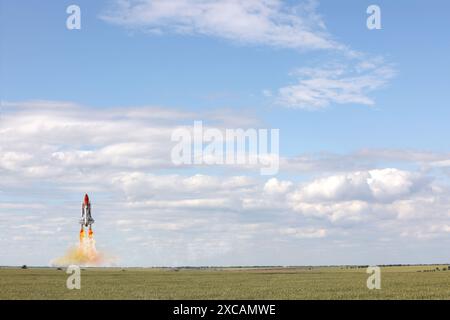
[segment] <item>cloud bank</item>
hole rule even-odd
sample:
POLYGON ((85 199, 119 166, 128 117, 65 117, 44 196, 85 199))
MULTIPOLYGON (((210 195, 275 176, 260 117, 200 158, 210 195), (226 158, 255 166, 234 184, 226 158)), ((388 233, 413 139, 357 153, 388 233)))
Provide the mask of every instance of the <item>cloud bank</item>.
MULTIPOLYGON (((257 168, 245 167, 226 168, 218 166, 176 167, 170 163, 171 131, 191 120, 192 115, 169 108, 147 107, 94 109, 68 102, 42 101, 4 102, 0 132, 2 137, 0 163, 1 180, 0 231, 5 250, 0 264, 46 263, 66 250, 67 241, 76 241, 81 197, 88 191, 92 200, 97 242, 119 259, 118 264, 133 265, 187 265, 377 263, 444 261, 448 256, 439 250, 449 242, 450 194, 448 167, 443 165, 450 159, 449 155, 415 151, 383 150, 363 150, 347 155, 300 155, 294 158, 283 158, 279 176, 270 178, 259 177, 257 168), (411 255, 406 248, 414 248, 421 256, 411 255), (394 159, 398 166, 391 166, 394 159)), ((224 121, 229 121, 233 114, 227 114, 224 121)), ((216 124, 219 117, 211 114, 216 124)))

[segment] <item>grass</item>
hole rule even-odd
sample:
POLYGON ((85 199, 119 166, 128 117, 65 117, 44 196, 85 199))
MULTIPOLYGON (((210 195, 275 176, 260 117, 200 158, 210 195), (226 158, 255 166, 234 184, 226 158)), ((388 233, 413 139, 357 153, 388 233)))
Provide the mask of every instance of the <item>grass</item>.
POLYGON ((0 299, 152 299, 450 299, 450 270, 443 271, 443 266, 438 266, 441 271, 436 271, 436 266, 404 266, 400 267, 382 267, 382 290, 368 290, 366 286, 368 275, 363 268, 328 267, 318 268, 231 269, 182 269, 178 271, 171 269, 161 269, 129 268, 125 269, 109 268, 86 268, 81 271, 81 290, 67 290, 66 285, 67 275, 64 270, 58 270, 54 268, 31 268, 27 269, 11 268, 0 268, 0 299))

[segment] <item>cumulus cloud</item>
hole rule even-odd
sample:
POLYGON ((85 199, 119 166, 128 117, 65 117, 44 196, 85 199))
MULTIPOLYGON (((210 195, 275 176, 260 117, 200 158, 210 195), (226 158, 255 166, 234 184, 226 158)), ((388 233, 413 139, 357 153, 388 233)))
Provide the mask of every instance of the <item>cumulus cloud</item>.
POLYGON ((283 194, 287 192, 292 186, 293 185, 291 181, 281 181, 276 178, 271 178, 265 183, 264 188, 264 192, 268 194, 283 194))
POLYGON ((422 152, 402 152, 394 150, 366 150, 345 155, 303 155, 293 158, 284 158, 279 176, 268 179, 255 174, 255 169, 244 167, 239 170, 217 171, 198 166, 193 169, 170 165, 170 135, 173 129, 190 120, 192 115, 177 110, 147 107, 93 109, 68 102, 24 102, 4 103, 1 123, 0 184, 0 233, 7 249, 1 258, 3 263, 23 263, 21 259, 46 263, 66 249, 61 243, 76 240, 81 196, 86 191, 92 196, 97 244, 111 244, 104 249, 121 258, 118 263, 145 265, 210 264, 270 264, 274 255, 281 256, 280 260, 292 263, 311 263, 310 256, 302 260, 294 254, 308 240, 308 246, 300 249, 313 255, 315 240, 346 245, 385 238, 423 241, 448 235, 446 229, 432 226, 448 224, 450 213, 449 186, 440 169, 428 164, 446 159, 448 155, 422 152), (408 169, 381 165, 384 160, 396 160, 408 169), (49 249, 41 255, 35 254, 43 246, 49 249))
POLYGON ((289 195, 289 202, 294 210, 308 216, 325 217, 334 222, 339 220, 358 221, 369 218, 372 214, 392 212, 402 215, 400 203, 407 199, 415 198, 415 194, 429 188, 430 179, 419 174, 392 168, 359 171, 319 178, 304 184, 289 195), (397 210, 392 210, 395 206, 397 210))
MULTIPOLYGON (((49 101, 27 101, 25 102, 2 102, 2 124, 0 131, 2 138, 0 158, 0 167, 8 172, 14 171, 24 177, 47 177, 58 178, 63 172, 66 176, 69 173, 75 177, 81 174, 96 171, 96 176, 110 169, 127 171, 169 167, 173 166, 170 157, 171 135, 174 129, 187 122, 193 123, 196 116, 206 118, 215 116, 210 112, 202 116, 167 108, 154 107, 93 109, 73 103, 49 101)), ((225 124, 214 118, 216 124, 219 128, 225 124)), ((230 121, 230 116, 226 115, 226 122, 230 121)))
POLYGON ((301 187, 295 194, 295 198, 302 201, 339 201, 352 200, 375 201, 387 201, 407 196, 424 186, 426 179, 416 174, 392 168, 355 172, 345 174, 332 176, 315 180, 301 187))

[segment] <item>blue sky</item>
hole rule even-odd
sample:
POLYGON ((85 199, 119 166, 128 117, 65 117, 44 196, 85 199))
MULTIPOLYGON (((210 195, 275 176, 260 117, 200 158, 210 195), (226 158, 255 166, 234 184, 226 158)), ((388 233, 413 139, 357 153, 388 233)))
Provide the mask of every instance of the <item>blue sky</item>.
POLYGON ((11 208, 31 220, 23 228, 9 229, 6 234, 19 251, 9 250, 1 264, 22 263, 20 257, 29 257, 30 263, 45 264, 62 250, 74 233, 58 224, 58 209, 66 220, 74 214, 84 191, 96 194, 104 221, 112 211, 109 225, 99 225, 99 244, 118 254, 123 264, 137 265, 186 264, 274 264, 438 262, 449 258, 439 254, 441 245, 450 241, 449 154, 450 47, 448 14, 450 6, 446 1, 249 1, 247 7, 220 0, 209 10, 210 1, 181 2, 162 18, 154 13, 162 10, 157 1, 143 0, 143 10, 133 10, 139 2, 126 0, 131 9, 119 5, 121 1, 31 1, 24 3, 1 0, 1 66, 0 81, 2 108, 2 186, 1 229, 15 221, 9 216, 11 208), (166 136, 175 126, 196 120, 222 127, 254 126, 280 129, 280 154, 285 161, 276 177, 260 177, 252 170, 216 167, 173 168, 167 163, 166 136), (218 231, 214 250, 203 244, 210 235, 206 230, 185 221, 199 219, 200 226, 210 205, 183 207, 183 202, 165 216, 157 211, 185 199, 212 199, 225 206, 213 215, 212 221, 226 220, 230 228, 218 231), (194 183, 220 189, 220 200, 201 188, 179 193, 173 189, 178 183, 163 185, 156 180, 187 179, 191 176, 202 180, 194 183), (82 30, 66 30, 66 7, 71 4, 80 5, 82 30), (368 30, 366 8, 374 3, 381 7, 382 30, 368 30), (107 228, 133 225, 132 221, 148 221, 149 230, 135 230, 135 239, 119 229, 119 236, 108 235, 107 228), (222 21, 219 9, 231 3, 250 15, 222 21), (62 243, 52 244, 47 226, 38 224, 42 215, 53 219, 62 243), (126 113, 142 108, 159 118, 143 123, 126 113), (370 186, 372 195, 352 194, 350 180, 370 186), (280 207, 260 203, 251 210, 245 205, 265 196, 266 191, 280 207), (246 190, 228 189, 220 183, 238 176, 248 179, 238 185, 246 190), (27 249, 41 243, 49 247, 48 256, 36 257, 27 249), (417 257, 410 248, 395 254, 404 241, 424 250, 425 258, 417 257), (115 149, 115 139, 124 143, 138 143, 139 152, 115 149), (229 238, 232 231, 248 241, 236 255, 229 253, 242 243, 229 238), (373 243, 390 239, 394 245, 391 252, 380 251, 373 243), (86 159, 81 153, 88 146, 106 158, 86 159), (84 121, 95 127, 83 132, 71 128, 84 121), (154 130, 145 144, 137 130, 154 130), (356 215, 342 220, 336 212, 354 210, 356 215), (270 256, 270 246, 283 253, 277 261, 270 256), (250 16, 266 30, 244 24, 250 16), (305 31, 316 40, 297 42, 305 31), (264 238, 267 233, 278 239, 269 245, 264 238), (427 200, 431 216, 421 216, 427 200), (141 166, 139 161, 146 157, 155 159, 141 166), (167 244, 175 230, 178 236, 171 245, 167 244), (307 95, 323 89, 321 98, 307 95), (422 218, 431 224, 418 230, 422 218), (254 251, 265 244, 269 253, 254 251), (299 247, 303 253, 298 258, 291 258, 299 247), (328 255, 339 244, 343 250, 328 255), (361 242, 360 250, 347 248, 361 242), (150 194, 141 194, 140 188, 148 188, 150 194), (159 244, 157 252, 144 254, 159 244), (116 136, 124 128, 136 128, 116 136), (164 205, 147 200, 166 200, 164 205), (29 230, 29 235, 19 234, 22 229, 29 230), (358 181, 361 173, 367 181, 358 181), (161 197, 174 192, 174 197, 161 197), (363 250, 371 242, 371 250, 363 250))
POLYGON ((261 95, 261 90, 278 88, 293 80, 287 74, 293 69, 329 58, 330 53, 317 51, 302 53, 292 50, 248 45, 201 35, 190 36, 170 35, 152 36, 138 30, 128 30, 106 23, 98 18, 111 3, 100 1, 95 3, 79 1, 82 12, 82 30, 70 32, 65 27, 65 8, 72 2, 63 0, 56 4, 46 1, 31 1, 26 6, 3 0, 2 5, 3 43, 8 49, 1 52, 3 61, 1 83, 3 100, 20 100, 37 99, 73 101, 94 107, 140 105, 157 105, 195 110, 225 107, 254 109, 273 126, 283 127, 285 131, 283 151, 292 156, 301 151, 348 151, 363 147, 419 148, 440 151, 448 150, 448 142, 441 138, 447 131, 446 121, 450 112, 444 105, 449 97, 448 87, 449 53, 447 5, 444 1, 421 2, 397 1, 381 1, 383 30, 370 31, 365 27, 366 9, 371 1, 346 1, 345 5, 328 1, 321 2, 318 11, 323 17, 329 31, 334 38, 356 50, 374 55, 381 55, 394 65, 398 75, 382 89, 370 94, 377 103, 371 109, 358 106, 331 106, 327 112, 309 113, 275 107, 261 95), (297 136, 304 137, 299 151, 297 136), (326 131, 315 128, 326 127, 326 131), (377 130, 381 124, 384 130, 377 130))

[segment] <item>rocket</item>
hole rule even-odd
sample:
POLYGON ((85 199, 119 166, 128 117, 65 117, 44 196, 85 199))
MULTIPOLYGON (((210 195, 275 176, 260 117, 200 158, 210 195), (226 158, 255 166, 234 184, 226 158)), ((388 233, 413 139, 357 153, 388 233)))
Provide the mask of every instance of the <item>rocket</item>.
POLYGON ((89 197, 86 193, 82 204, 81 217, 80 223, 81 225, 81 230, 83 230, 83 226, 88 227, 90 231, 93 227, 91 226, 94 222, 94 220, 91 215, 91 206, 90 202, 89 197))

